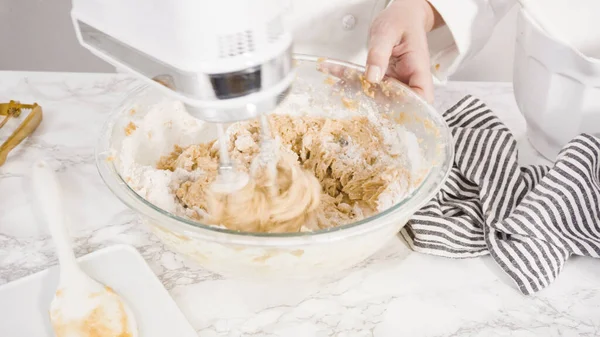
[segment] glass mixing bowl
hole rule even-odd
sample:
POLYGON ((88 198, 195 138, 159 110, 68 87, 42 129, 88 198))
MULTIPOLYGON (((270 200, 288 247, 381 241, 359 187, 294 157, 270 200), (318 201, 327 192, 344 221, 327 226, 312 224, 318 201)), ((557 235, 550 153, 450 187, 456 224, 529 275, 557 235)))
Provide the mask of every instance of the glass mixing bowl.
MULTIPOLYGON (((424 158, 425 169, 417 187, 402 201, 375 215, 360 221, 320 231, 289 233, 257 233, 239 232, 204 224, 172 214, 153 205, 129 187, 119 170, 119 152, 126 135, 123 131, 133 118, 129 112, 134 106, 136 119, 145 114, 151 107, 166 98, 155 89, 142 85, 129 94, 122 104, 111 114, 105 125, 97 148, 96 157, 99 173, 110 190, 129 207, 137 212, 157 237, 174 250, 196 261, 209 270, 230 277, 281 279, 289 278, 302 279, 328 275, 344 270, 365 260, 396 235, 414 213, 438 192, 450 172, 453 155, 453 146, 449 129, 439 113, 406 86, 392 79, 385 79, 380 87, 366 88, 359 77, 364 71, 363 67, 339 61, 308 56, 295 55, 297 77, 289 95, 282 105, 295 111, 322 110, 334 112, 338 118, 353 109, 369 108, 388 115, 415 134, 424 158)), ((215 132, 203 132, 205 142, 215 138, 215 132)), ((207 124, 207 130, 214 126, 207 124)))

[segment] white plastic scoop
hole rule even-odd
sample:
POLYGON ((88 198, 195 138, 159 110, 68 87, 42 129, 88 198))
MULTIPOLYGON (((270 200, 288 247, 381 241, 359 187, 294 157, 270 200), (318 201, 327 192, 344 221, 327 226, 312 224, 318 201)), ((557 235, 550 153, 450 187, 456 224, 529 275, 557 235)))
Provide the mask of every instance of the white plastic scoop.
POLYGON ((39 207, 48 224, 51 235, 55 244, 61 270, 59 284, 50 308, 50 318, 57 337, 134 337, 138 336, 137 326, 133 314, 126 304, 113 290, 89 277, 79 266, 74 255, 66 228, 66 218, 60 185, 54 172, 43 160, 34 165, 32 175, 32 181, 39 207))

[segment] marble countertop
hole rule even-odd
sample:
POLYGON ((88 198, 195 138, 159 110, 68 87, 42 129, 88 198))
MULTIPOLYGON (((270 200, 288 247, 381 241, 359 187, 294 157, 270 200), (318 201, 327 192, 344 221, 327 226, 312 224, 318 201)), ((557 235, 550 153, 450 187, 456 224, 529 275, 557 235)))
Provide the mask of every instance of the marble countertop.
MULTIPOLYGON (((409 251, 400 238, 396 238, 366 263, 350 271, 338 282, 308 285, 254 284, 224 278, 206 271, 167 249, 145 229, 135 214, 118 201, 104 185, 95 169, 94 148, 99 132, 108 112, 135 81, 123 75, 48 73, 2 72, 0 76, 0 101, 38 102, 44 109, 44 121, 34 135, 14 151, 0 171, 0 286, 58 263, 47 230, 35 220, 27 176, 33 162, 43 156, 60 168, 59 177, 65 184, 67 203, 70 207, 77 254, 81 255, 115 243, 130 244, 139 250, 179 305, 200 336, 353 336, 416 336, 600 336, 600 264, 592 259, 572 257, 556 282, 543 292, 527 297, 521 295, 489 258, 456 260, 423 255, 409 251)), ((445 110, 466 94, 471 94, 485 101, 502 119, 520 141, 520 162, 525 163, 544 163, 526 141, 524 121, 514 102, 511 85, 503 83, 454 83, 437 90, 435 106, 445 110)), ((0 130, 0 139, 5 138, 8 130, 0 130)))

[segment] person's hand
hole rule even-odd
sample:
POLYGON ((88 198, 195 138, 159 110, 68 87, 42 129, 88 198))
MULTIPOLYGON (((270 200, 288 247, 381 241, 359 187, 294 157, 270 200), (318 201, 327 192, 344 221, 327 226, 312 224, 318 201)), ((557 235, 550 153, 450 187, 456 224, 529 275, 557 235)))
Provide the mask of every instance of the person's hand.
POLYGON ((426 33, 442 23, 439 15, 426 0, 396 0, 379 14, 373 22, 370 30, 369 51, 367 59, 366 78, 369 82, 379 83, 384 76, 393 77, 406 84, 431 103, 433 99, 433 87, 426 33))

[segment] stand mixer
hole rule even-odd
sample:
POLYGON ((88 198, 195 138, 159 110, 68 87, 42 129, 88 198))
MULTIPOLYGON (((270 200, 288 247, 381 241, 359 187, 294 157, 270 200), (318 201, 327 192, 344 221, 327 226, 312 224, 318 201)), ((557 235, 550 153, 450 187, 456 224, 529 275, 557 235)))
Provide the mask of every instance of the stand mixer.
MULTIPOLYGON (((71 15, 79 43, 100 58, 117 67, 125 70, 160 90, 173 99, 183 102, 191 115, 206 122, 216 123, 219 134, 219 144, 224 144, 225 133, 223 124, 260 117, 265 142, 271 141, 263 113, 271 111, 286 97, 295 75, 292 64, 292 35, 284 26, 284 14, 288 7, 288 1, 276 0, 231 0, 223 1, 189 0, 166 1, 162 0, 74 0, 71 15)), ((224 188, 236 188, 245 185, 244 177, 236 172, 223 145, 220 152, 220 174, 216 184, 224 188)))

